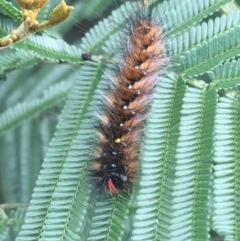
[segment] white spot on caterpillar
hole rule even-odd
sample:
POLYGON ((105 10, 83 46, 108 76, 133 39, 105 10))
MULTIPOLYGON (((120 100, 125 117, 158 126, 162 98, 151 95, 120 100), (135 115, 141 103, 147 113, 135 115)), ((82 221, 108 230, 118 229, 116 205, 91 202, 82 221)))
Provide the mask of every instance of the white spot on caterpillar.
POLYGON ((122 142, 122 145, 126 147, 127 145, 127 143, 126 142, 122 142))
POLYGON ((127 182, 128 179, 127 176, 121 174, 120 176, 122 181, 125 182, 127 182))
POLYGON ((127 104, 126 106, 125 104, 123 107, 124 110, 127 110, 128 108, 127 104))

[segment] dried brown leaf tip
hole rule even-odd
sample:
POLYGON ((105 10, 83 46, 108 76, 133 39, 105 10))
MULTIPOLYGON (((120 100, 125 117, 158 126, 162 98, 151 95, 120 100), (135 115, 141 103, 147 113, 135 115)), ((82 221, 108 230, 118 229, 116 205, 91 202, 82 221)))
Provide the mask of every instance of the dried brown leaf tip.
POLYGON ((47 0, 17 0, 17 2, 21 8, 23 19, 21 24, 18 28, 14 30, 8 35, 6 37, 0 38, 0 49, 11 45, 22 40, 31 34, 36 33, 34 32, 42 31, 49 28, 61 23, 67 19, 71 14, 74 8, 68 5, 63 1, 55 7, 48 17, 48 20, 41 23, 37 22, 37 17, 39 12, 44 6, 47 2, 47 0))

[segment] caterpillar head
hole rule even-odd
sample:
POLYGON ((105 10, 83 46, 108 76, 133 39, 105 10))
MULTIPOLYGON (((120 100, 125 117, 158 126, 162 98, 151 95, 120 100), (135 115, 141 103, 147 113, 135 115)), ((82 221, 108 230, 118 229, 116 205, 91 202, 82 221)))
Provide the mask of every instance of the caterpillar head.
POLYGON ((127 175, 126 174, 128 170, 128 167, 118 163, 110 162, 105 164, 104 164, 101 169, 103 175, 102 176, 102 180, 101 178, 100 182, 104 187, 106 191, 112 194, 115 193, 119 193, 121 190, 126 189, 126 188, 129 184, 129 179, 127 175))

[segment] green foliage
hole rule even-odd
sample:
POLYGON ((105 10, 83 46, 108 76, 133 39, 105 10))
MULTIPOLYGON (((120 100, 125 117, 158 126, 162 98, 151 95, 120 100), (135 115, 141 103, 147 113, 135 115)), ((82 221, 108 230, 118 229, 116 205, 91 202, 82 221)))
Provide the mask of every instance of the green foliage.
MULTIPOLYGON (((33 35, 29 36, 27 39, 20 42, 14 45, 17 50, 21 50, 31 54, 32 56, 33 52, 36 56, 35 59, 46 59, 58 61, 65 61, 71 63, 81 63, 81 51, 74 46, 72 46, 63 41, 63 40, 48 36, 47 34, 38 34, 33 35)), ((17 27, 17 26, 12 20, 7 17, 2 16, 2 20, 0 23, 0 33, 3 32, 2 36, 6 34, 17 27)))
POLYGON ((212 82, 213 80, 212 85, 216 85, 218 89, 230 89, 235 87, 239 85, 239 79, 240 73, 239 75, 240 69, 240 61, 239 59, 237 60, 227 61, 223 64, 217 65, 217 66, 213 68, 213 70, 209 72, 209 77, 210 75, 212 82))
MULTIPOLYGON (((0 240, 11 241, 16 240, 16 234, 22 225, 17 241, 59 240, 66 241, 92 240, 111 241, 121 240, 200 241, 207 241, 212 239, 209 233, 212 229, 227 240, 236 241, 240 240, 239 199, 240 167, 239 140, 240 132, 239 119, 240 107, 238 86, 240 82, 239 46, 240 42, 239 9, 225 13, 219 8, 229 0, 171 0, 163 2, 156 0, 151 2, 156 19, 161 19, 166 35, 166 53, 171 59, 172 68, 165 71, 156 88, 140 149, 138 176, 131 193, 124 192, 113 196, 93 191, 88 171, 91 166, 92 153, 91 144, 96 137, 94 131, 96 113, 102 113, 104 97, 108 91, 113 64, 118 64, 123 34, 130 16, 139 9, 139 5, 121 1, 121 6, 113 5, 114 10, 111 15, 109 8, 111 1, 87 1, 75 4, 75 11, 72 18, 48 32, 38 33, 7 49, 1 50, 0 65, 0 201, 11 207, 11 203, 30 203, 23 226, 25 209, 10 208, 9 212, 0 206, 0 240), (72 45, 65 42, 61 34, 66 33, 67 37, 74 33, 66 31, 74 27, 75 21, 80 21, 84 18, 95 19, 92 11, 110 13, 91 29, 87 30, 83 39, 71 40, 76 43, 72 45), (86 51, 92 54, 92 61, 82 61, 80 55, 86 51)), ((16 22, 21 21, 19 11, 10 2, 0 0, 0 35, 4 36, 16 27, 16 22)), ((39 18, 44 19, 55 5, 50 0, 39 18)))
POLYGON ((178 0, 171 0, 162 4, 162 8, 160 7, 164 16, 163 21, 163 25, 168 26, 169 32, 172 36, 177 35, 183 32, 187 29, 195 24, 199 23, 203 18, 212 14, 225 4, 229 2, 228 0, 219 0, 215 1, 207 0, 200 0, 196 1, 186 0, 181 1, 181 4, 179 4, 178 0))
POLYGON ((200 25, 198 25, 183 33, 177 37, 172 39, 171 37, 169 40, 169 45, 170 55, 174 56, 178 59, 179 63, 179 70, 183 73, 190 77, 199 75, 209 70, 221 62, 227 60, 236 56, 240 54, 239 44, 240 42, 240 29, 238 24, 239 22, 239 11, 234 11, 236 12, 231 12, 227 15, 222 15, 221 18, 217 18, 213 21, 211 18, 208 23, 204 22, 200 25), (223 60, 222 55, 225 55, 223 60))
POLYGON ((8 231, 7 222, 7 216, 2 208, 1 210, 0 208, 0 238, 2 241, 5 237, 8 231))
POLYGON ((113 11, 112 15, 99 23, 92 29, 90 30, 82 40, 81 48, 88 52, 92 52, 93 50, 97 54, 106 43, 107 40, 115 34, 118 33, 119 35, 120 30, 126 26, 127 22, 127 16, 122 14, 123 12, 127 14, 132 12, 130 11, 136 11, 136 7, 138 7, 134 4, 130 4, 129 2, 124 3, 119 10, 118 8, 118 11, 113 11), (114 24, 111 23, 114 22, 114 24))
POLYGON ((47 91, 43 92, 43 97, 35 99, 30 102, 20 103, 16 105, 12 108, 10 108, 5 112, 1 114, 0 119, 0 135, 4 130, 4 132, 18 125, 25 120, 33 118, 33 117, 47 109, 50 109, 51 107, 56 105, 60 100, 65 98, 70 88, 72 83, 63 81, 59 83, 50 87, 51 88, 47 91))
POLYGON ((37 60, 35 55, 30 53, 26 54, 24 51, 18 50, 20 51, 11 53, 10 51, 6 54, 2 54, 0 57, 0 79, 6 79, 6 73, 12 70, 17 68, 21 69, 25 68, 29 68, 37 64, 37 60))
POLYGON ((222 235, 227 236, 226 240, 240 240, 239 217, 240 204, 239 202, 240 194, 239 181, 240 177, 239 166, 240 146, 240 142, 239 138, 240 132, 239 118, 240 114, 240 105, 239 100, 237 100, 231 96, 220 97, 217 108, 217 112, 215 122, 215 127, 214 136, 216 140, 214 148, 214 160, 216 164, 214 166, 214 179, 213 188, 214 200, 213 227, 222 235))
POLYGON ((12 4, 12 3, 9 2, 5 0, 0 0, 0 10, 4 10, 2 11, 14 20, 18 22, 21 22, 22 18, 21 11, 15 8, 12 4))
MULTIPOLYGON (((4 208, 4 205, 1 205, 0 208, 0 240, 4 240, 4 239, 8 234, 9 236, 8 229, 11 229, 11 232, 14 233, 18 233, 24 221, 26 212, 28 210, 25 208, 18 208, 15 210, 11 210, 9 213, 9 215, 6 215, 6 214, 3 208, 4 208)), ((5 208, 13 208, 14 204, 12 207, 5 205, 5 208)), ((17 204, 16 206, 18 206, 17 204)), ((10 239, 10 236, 9 237, 10 239)))

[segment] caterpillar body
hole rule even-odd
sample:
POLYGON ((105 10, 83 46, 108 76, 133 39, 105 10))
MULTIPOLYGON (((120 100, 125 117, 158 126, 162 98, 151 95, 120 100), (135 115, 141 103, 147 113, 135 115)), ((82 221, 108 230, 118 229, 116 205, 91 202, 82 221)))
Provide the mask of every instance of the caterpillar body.
POLYGON ((115 74, 111 78, 112 86, 108 94, 106 104, 105 111, 100 118, 100 127, 97 133, 98 139, 96 155, 94 159, 93 170, 92 170, 94 178, 98 185, 108 193, 118 193, 123 190, 129 190, 136 175, 137 167, 137 158, 143 130, 143 123, 147 116, 149 104, 153 95, 153 90, 163 70, 163 67, 168 60, 164 55, 163 33, 158 21, 154 20, 150 10, 143 8, 131 18, 126 37, 126 46, 123 51, 122 58, 119 62, 119 65, 115 67, 115 74))

